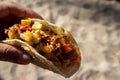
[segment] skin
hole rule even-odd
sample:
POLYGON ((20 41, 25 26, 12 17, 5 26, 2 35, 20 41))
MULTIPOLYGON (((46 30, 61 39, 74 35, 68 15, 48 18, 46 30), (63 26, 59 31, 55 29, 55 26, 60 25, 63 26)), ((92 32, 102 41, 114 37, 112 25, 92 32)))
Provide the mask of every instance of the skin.
MULTIPOLYGON (((4 2, 0 2, 0 40, 2 40, 6 39, 6 35, 4 33, 4 29, 9 27, 11 26, 22 18, 28 18, 26 17, 32 18, 36 18, 43 19, 42 17, 35 12, 28 8, 22 6, 16 3, 3 1, 4 2)), ((20 64, 28 64, 30 63, 32 59, 31 56, 28 55, 25 51, 20 49, 4 43, 0 43, 0 60, 2 61, 6 61, 15 63, 20 64)))

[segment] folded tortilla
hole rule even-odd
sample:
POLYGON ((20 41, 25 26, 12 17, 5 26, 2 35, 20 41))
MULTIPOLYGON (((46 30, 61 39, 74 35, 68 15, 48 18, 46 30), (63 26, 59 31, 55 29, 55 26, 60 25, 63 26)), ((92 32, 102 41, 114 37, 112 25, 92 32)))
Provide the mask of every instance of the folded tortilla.
POLYGON ((44 20, 37 19, 31 18, 27 18, 29 19, 22 19, 20 23, 17 23, 5 30, 5 32, 8 36, 9 37, 5 40, 2 41, 8 44, 12 45, 16 47, 19 47, 23 49, 29 54, 31 55, 33 59, 32 63, 45 69, 47 69, 54 72, 59 74, 65 77, 69 77, 71 76, 79 69, 81 60, 81 54, 78 46, 76 42, 70 32, 64 29, 63 28, 50 23, 44 20))

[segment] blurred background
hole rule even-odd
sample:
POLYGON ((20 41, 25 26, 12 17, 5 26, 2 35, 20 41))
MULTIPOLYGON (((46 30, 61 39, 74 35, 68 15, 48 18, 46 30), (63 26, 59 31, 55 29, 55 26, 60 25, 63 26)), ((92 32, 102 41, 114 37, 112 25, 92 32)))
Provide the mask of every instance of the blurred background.
MULTIPOLYGON (((67 78, 67 79, 59 75, 47 70, 38 67, 32 64, 26 65, 20 65, 14 64, 7 62, 0 62, 0 80, 120 80, 120 3, 114 0, 8 0, 15 2, 32 9, 39 14, 46 20, 55 24, 63 26, 66 29, 70 31, 77 42, 81 51, 82 55, 81 67, 80 68, 71 78, 67 78)), ((0 1, 4 1, 5 0, 0 0, 0 1)))

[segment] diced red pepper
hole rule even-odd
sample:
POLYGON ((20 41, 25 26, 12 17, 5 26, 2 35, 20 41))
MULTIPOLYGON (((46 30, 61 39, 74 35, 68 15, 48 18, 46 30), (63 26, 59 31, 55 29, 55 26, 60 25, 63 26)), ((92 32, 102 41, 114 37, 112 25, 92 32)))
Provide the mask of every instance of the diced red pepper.
POLYGON ((22 27, 23 32, 24 31, 28 31, 26 30, 31 31, 32 31, 32 28, 30 27, 22 27))
POLYGON ((64 43, 63 48, 66 53, 72 50, 72 45, 70 44, 65 44, 64 43))
POLYGON ((32 31, 32 28, 28 26, 19 24, 16 25, 20 28, 20 30, 25 31, 29 30, 27 31, 32 31))

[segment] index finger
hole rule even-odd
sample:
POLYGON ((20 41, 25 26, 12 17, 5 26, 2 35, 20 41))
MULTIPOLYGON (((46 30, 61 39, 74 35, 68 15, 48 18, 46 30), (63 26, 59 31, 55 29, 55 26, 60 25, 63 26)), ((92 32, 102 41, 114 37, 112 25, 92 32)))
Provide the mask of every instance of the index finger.
POLYGON ((41 16, 32 10, 26 7, 25 7, 13 2, 3 1, 4 2, 0 2, 0 15, 1 13, 0 18, 3 18, 9 15, 12 15, 19 18, 19 17, 22 18, 26 18, 27 17, 32 18, 36 18, 43 19, 41 16))

